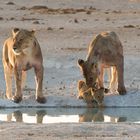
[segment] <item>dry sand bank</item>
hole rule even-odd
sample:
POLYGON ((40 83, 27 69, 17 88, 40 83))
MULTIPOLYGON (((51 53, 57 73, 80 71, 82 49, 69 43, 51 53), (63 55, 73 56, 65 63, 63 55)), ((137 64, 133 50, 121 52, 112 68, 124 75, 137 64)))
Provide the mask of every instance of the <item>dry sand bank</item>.
POLYGON ((32 124, 12 123, 0 123, 0 138, 4 140, 9 140, 13 139, 18 140, 24 140, 28 139, 33 140, 43 140, 47 139, 52 140, 66 140, 64 139, 72 140, 76 139, 77 140, 103 140, 138 140, 140 136, 139 129, 140 129, 140 125, 128 123, 112 124, 113 123, 106 124, 108 123, 85 123, 73 124, 75 123, 70 124, 66 123, 62 124, 58 124, 40 125, 41 124, 36 125, 32 124))

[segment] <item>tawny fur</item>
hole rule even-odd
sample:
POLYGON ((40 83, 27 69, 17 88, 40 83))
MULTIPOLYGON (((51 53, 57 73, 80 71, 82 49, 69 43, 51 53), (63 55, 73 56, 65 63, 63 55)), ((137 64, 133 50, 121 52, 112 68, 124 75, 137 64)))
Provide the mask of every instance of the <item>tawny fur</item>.
POLYGON ((90 87, 94 87, 97 81, 100 87, 101 87, 105 86, 103 84, 104 72, 104 68, 108 68, 113 67, 113 72, 111 73, 112 77, 110 81, 110 88, 111 86, 113 87, 115 82, 117 81, 117 86, 118 84, 117 91, 120 92, 118 93, 122 95, 126 93, 126 91, 124 83, 124 64, 123 47, 118 37, 115 32, 102 32, 102 33, 94 37, 93 41, 90 43, 89 48, 89 49, 86 61, 85 61, 81 59, 78 60, 78 63, 83 73, 83 75, 86 81, 87 86, 90 87))
POLYGON ((32 68, 34 68, 36 79, 36 100, 41 103, 43 103, 46 101, 44 96, 43 95, 42 91, 43 73, 43 59, 40 46, 37 40, 34 35, 34 31, 30 31, 16 28, 12 30, 12 36, 9 38, 4 42, 3 51, 3 61, 4 71, 6 83, 6 95, 8 99, 12 99, 17 103, 21 101, 22 99, 22 84, 24 84, 25 77, 26 73, 26 71, 32 68), (12 92, 12 75, 14 72, 14 75, 16 83, 15 95, 13 97, 12 92))
POLYGON ((88 103, 93 103, 91 102, 95 101, 99 104, 97 105, 102 105, 104 98, 104 88, 97 89, 89 88, 88 87, 84 81, 80 80, 78 83, 78 97, 79 99, 83 99, 88 103))

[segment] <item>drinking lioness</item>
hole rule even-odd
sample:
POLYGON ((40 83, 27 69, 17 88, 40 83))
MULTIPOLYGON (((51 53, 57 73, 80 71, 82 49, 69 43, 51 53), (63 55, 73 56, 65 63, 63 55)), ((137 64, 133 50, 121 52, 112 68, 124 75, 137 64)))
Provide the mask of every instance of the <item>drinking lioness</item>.
POLYGON ((118 91, 120 95, 122 95, 126 94, 126 89, 124 83, 124 63, 123 48, 122 44, 119 39, 119 38, 115 32, 103 32, 94 37, 89 46, 89 49, 87 57, 85 61, 81 59, 78 60, 78 63, 85 79, 87 87, 94 87, 94 84, 95 86, 97 81, 100 87, 104 87, 103 82, 104 68, 108 68, 113 67, 114 69, 114 70, 111 77, 112 77, 110 85, 113 86, 113 83, 114 85, 117 78, 117 84, 118 86, 117 91, 118 91))

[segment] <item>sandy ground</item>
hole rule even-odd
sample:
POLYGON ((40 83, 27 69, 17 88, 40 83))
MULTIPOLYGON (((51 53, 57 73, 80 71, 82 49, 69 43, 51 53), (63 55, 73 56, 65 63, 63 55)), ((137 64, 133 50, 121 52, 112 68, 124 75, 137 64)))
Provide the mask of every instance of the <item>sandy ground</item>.
MULTIPOLYGON (((36 37, 37 37, 42 49, 44 60, 44 66, 45 70, 44 77, 44 94, 49 97, 54 96, 61 97, 76 98, 77 94, 77 81, 82 78, 82 76, 77 65, 78 58, 81 58, 85 59, 87 52, 87 47, 93 36, 94 35, 103 31, 112 30, 116 32, 120 38, 124 47, 125 63, 125 83, 128 91, 134 91, 133 102, 138 101, 140 96, 138 94, 139 92, 140 76, 139 72, 140 68, 139 62, 140 60, 139 56, 140 52, 139 42, 140 36, 140 0, 101 0, 103 1, 95 0, 78 0, 74 1, 70 0, 28 0, 21 1, 17 0, 6 0, 4 1, 0 0, 0 42, 2 46, 5 39, 11 35, 11 29, 15 27, 30 29, 36 29, 36 37)), ((34 125, 7 123, 0 123, 0 136, 4 139, 12 139, 12 137, 16 139, 61 139, 101 139, 124 139, 138 139, 139 135, 138 130, 140 125, 130 124, 91 124, 87 123, 79 124, 70 124, 34 125), (27 132, 27 128, 33 130, 33 132, 27 132), (38 135, 37 131, 41 132, 38 135)), ((24 96, 28 98, 33 96, 35 87, 33 70, 31 70, 28 75, 26 87, 24 91, 24 96)), ((5 83, 3 73, 2 63, 0 61, 0 69, 1 79, 0 84, 1 98, 3 101, 5 90, 5 83)))
POLYGON ((0 126, 0 138, 4 140, 10 140, 8 139, 14 140, 12 139, 19 140, 47 140, 45 139, 52 140, 67 140, 65 139, 71 140, 75 140, 73 139, 80 140, 128 140, 139 140, 140 135, 139 131, 140 127, 140 125, 128 123, 122 124, 124 123, 118 124, 109 124, 103 123, 105 124, 95 123, 91 125, 91 123, 85 123, 73 124, 75 123, 70 124, 66 123, 60 124, 39 125, 41 124, 35 125, 31 124, 11 123, 1 123, 0 126))

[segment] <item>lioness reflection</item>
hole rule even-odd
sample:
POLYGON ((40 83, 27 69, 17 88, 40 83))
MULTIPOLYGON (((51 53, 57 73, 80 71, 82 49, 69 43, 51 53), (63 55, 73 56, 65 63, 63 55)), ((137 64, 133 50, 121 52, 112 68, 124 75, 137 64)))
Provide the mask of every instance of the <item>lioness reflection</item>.
MULTIPOLYGON (((12 121, 13 118, 16 122, 24 122, 24 118, 25 119, 22 112, 18 110, 19 111, 16 111, 12 113, 7 115, 7 120, 8 122, 12 121)), ((43 123, 43 117, 48 114, 47 113, 45 110, 40 110, 35 113, 37 114, 27 114, 30 116, 36 116, 36 123, 43 123)))
MULTIPOLYGON (((64 113, 62 110, 62 114, 55 112, 49 112, 45 110, 39 110, 27 112, 22 111, 18 110, 17 110, 12 113, 6 115, 6 121, 10 122, 13 121, 17 122, 34 123, 53 123, 70 122, 112 122, 116 123, 119 122, 123 122, 127 121, 127 117, 123 116, 119 117, 114 115, 115 116, 111 115, 112 116, 104 114, 106 112, 102 109, 98 108, 88 108, 86 109, 79 110, 79 112, 73 113, 75 112, 71 112, 71 110, 67 111, 65 109, 64 113)), ((0 116, 0 122, 2 118, 0 116)))
POLYGON ((105 114, 103 114, 103 110, 101 109, 96 109, 98 108, 93 109, 89 109, 91 108, 87 109, 85 113, 79 115, 79 122, 124 122, 128 119, 125 117, 115 117, 107 116, 107 119, 105 114))
POLYGON ((104 122, 104 116, 102 111, 98 109, 87 109, 87 111, 83 114, 79 115, 79 122, 93 122, 91 121, 95 122, 99 122, 97 121, 102 122, 104 122))

